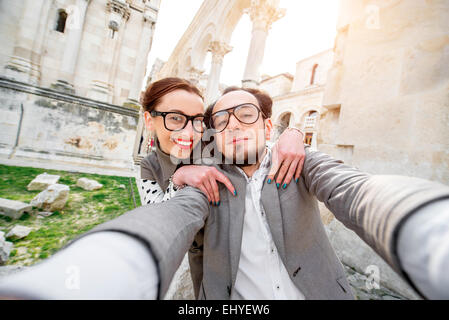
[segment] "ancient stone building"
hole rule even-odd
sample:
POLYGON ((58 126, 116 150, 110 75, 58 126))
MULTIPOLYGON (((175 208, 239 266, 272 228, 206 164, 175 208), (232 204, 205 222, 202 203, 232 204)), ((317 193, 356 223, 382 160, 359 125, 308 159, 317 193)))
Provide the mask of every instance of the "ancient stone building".
POLYGON ((307 58, 300 61, 296 64, 296 71, 294 77, 289 74, 282 74, 272 77, 265 78, 261 81, 260 88, 269 93, 273 99, 273 109, 272 120, 275 127, 275 134, 273 138, 275 140, 288 126, 297 127, 303 130, 305 134, 305 142, 317 150, 317 143, 319 119, 321 115, 328 111, 322 107, 323 98, 328 72, 332 63, 333 55, 333 50, 327 50, 307 58))
POLYGON ((330 111, 329 116, 338 118, 338 124, 332 131, 322 135, 322 150, 332 154, 345 153, 354 165, 372 173, 413 175, 449 184, 449 1, 369 1, 342 0, 334 49, 334 60, 330 70, 323 100, 323 106, 330 111))
POLYGON ((138 116, 138 102, 146 70, 147 58, 151 45, 159 8, 160 0, 29 0, 21 1, 3 0, 0 4, 0 107, 2 117, 0 121, 0 156, 2 162, 21 164, 76 166, 121 170, 128 175, 132 167, 132 155, 138 116))

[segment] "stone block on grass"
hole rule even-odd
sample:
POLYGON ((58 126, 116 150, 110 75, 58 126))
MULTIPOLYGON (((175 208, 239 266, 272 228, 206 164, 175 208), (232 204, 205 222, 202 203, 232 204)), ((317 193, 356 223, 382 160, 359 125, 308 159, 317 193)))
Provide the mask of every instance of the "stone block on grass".
POLYGON ((77 182, 76 186, 80 187, 85 190, 90 191, 101 189, 103 186, 103 185, 96 181, 91 179, 85 178, 79 178, 77 181, 77 182))
POLYGON ((4 236, 4 232, 0 232, 0 265, 3 265, 8 259, 11 251, 13 247, 13 243, 6 241, 4 236))
POLYGON ((51 185, 56 184, 57 184, 60 178, 60 176, 56 175, 52 175, 45 173, 39 175, 33 180, 28 184, 27 188, 29 191, 33 191, 37 190, 40 191, 44 190, 51 185))
POLYGON ((24 212, 31 212, 32 208, 33 207, 29 204, 23 202, 1 198, 0 199, 0 214, 3 215, 7 216, 13 219, 18 219, 22 216, 24 212))
POLYGON ((6 234, 6 238, 10 239, 11 240, 16 240, 24 238, 32 231, 32 228, 20 225, 16 225, 6 234))
POLYGON ((69 190, 70 190, 69 186, 60 184, 53 184, 55 185, 50 185, 47 189, 38 194, 30 203, 33 207, 41 208, 46 211, 50 211, 52 212, 63 209, 68 199, 69 195, 69 190))

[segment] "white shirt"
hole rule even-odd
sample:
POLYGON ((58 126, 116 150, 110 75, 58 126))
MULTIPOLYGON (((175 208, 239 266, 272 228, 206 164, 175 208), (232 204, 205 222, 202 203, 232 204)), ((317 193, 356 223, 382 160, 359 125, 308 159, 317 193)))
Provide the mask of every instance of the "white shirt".
POLYGON ((266 154, 258 170, 249 179, 246 175, 240 168, 238 168, 247 180, 245 203, 245 211, 242 240, 240 258, 235 285, 231 294, 231 300, 241 299, 260 300, 285 300, 289 299, 304 300, 304 296, 291 280, 287 271, 279 255, 271 234, 271 233, 261 201, 261 192, 264 180, 269 171, 271 164, 271 150, 267 149, 266 154))

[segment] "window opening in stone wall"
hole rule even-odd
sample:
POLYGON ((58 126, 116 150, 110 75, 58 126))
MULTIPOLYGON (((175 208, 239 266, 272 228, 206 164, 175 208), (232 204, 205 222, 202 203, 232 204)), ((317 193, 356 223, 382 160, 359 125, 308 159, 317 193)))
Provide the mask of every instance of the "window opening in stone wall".
POLYGON ((61 9, 59 10, 58 11, 58 18, 56 26, 56 31, 63 33, 64 33, 67 19, 68 16, 65 10, 61 9))
POLYGON ((313 133, 306 133, 305 139, 304 142, 305 144, 312 145, 312 143, 313 133))
POLYGON ((319 64, 315 64, 313 67, 310 81, 310 85, 314 84, 315 82, 315 78, 316 72, 318 65, 319 64))
POLYGON ((110 35, 111 39, 114 39, 115 35, 115 34, 118 30, 119 26, 117 22, 115 21, 110 21, 109 23, 110 35))

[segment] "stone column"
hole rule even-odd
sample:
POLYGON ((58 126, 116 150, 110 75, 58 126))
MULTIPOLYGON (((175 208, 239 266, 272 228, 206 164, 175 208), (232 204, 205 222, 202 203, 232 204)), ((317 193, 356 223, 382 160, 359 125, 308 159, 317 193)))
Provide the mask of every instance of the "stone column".
POLYGON ((140 91, 141 93, 143 79, 145 75, 148 57, 149 52, 151 48, 154 29, 157 17, 157 12, 149 6, 147 4, 143 16, 143 29, 140 38, 141 39, 140 44, 137 55, 136 63, 134 69, 130 90, 127 103, 137 105, 139 104, 140 96, 140 91))
POLYGON ((107 11, 109 12, 107 25, 109 34, 105 36, 102 46, 102 52, 100 53, 94 79, 91 84, 88 94, 88 97, 92 99, 108 103, 112 103, 113 93, 113 85, 111 82, 116 70, 123 32, 124 27, 123 24, 129 19, 130 13, 129 4, 121 0, 109 0, 107 4, 107 11))
POLYGON ((38 55, 40 54, 33 51, 36 40, 39 36, 40 19, 45 0, 25 0, 23 7, 23 13, 19 23, 19 28, 13 55, 8 63, 5 67, 5 75, 16 80, 26 82, 35 85, 39 85, 40 73, 40 69, 38 55))
POLYGON ((58 78, 57 83, 52 85, 57 89, 73 94, 75 93, 73 85, 74 79, 74 75, 77 63, 81 42, 84 23, 89 0, 76 0, 76 3, 74 7, 70 7, 69 14, 66 27, 67 33, 64 51, 58 78))
POLYGON ((201 70, 194 67, 190 67, 192 68, 188 69, 188 79, 192 84, 197 85, 198 85, 201 76, 204 72, 204 70, 201 70))
POLYGON ((208 49, 212 54, 211 68, 209 74, 206 92, 206 106, 213 102, 218 96, 219 92, 219 84, 220 76, 224 55, 228 53, 232 50, 232 47, 225 43, 216 41, 212 41, 208 49))
POLYGON ((278 6, 279 0, 251 0, 251 5, 245 12, 249 14, 253 25, 252 32, 252 36, 244 74, 242 82, 242 87, 256 87, 259 85, 260 73, 260 67, 263 61, 265 45, 268 32, 272 24, 273 23, 285 15, 285 9, 279 9, 278 6))

